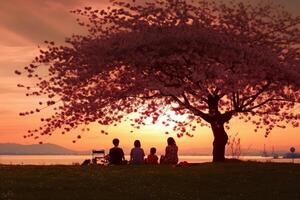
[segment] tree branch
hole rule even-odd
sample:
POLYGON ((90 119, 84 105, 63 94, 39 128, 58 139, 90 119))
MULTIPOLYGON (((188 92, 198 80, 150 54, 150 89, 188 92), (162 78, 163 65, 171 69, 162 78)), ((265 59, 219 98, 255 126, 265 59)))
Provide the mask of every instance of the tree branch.
POLYGON ((170 95, 175 101, 179 103, 179 105, 180 105, 189 110, 193 112, 195 115, 200 117, 209 123, 210 123, 211 119, 209 115, 199 110, 190 104, 187 98, 183 93, 182 95, 184 99, 184 102, 181 101, 178 97, 174 95, 170 95))
POLYGON ((266 91, 266 89, 270 86, 271 82, 269 81, 268 80, 267 84, 262 87, 256 94, 246 98, 247 99, 243 99, 242 103, 243 101, 242 105, 238 105, 240 106, 239 109, 241 110, 252 104, 257 98, 257 97, 265 91, 266 91), (244 104, 245 100, 246 102, 248 99, 249 101, 244 104))
POLYGON ((238 111, 241 112, 247 112, 252 111, 252 110, 262 106, 270 101, 272 101, 272 98, 270 98, 264 101, 263 102, 251 107, 244 110, 238 111))

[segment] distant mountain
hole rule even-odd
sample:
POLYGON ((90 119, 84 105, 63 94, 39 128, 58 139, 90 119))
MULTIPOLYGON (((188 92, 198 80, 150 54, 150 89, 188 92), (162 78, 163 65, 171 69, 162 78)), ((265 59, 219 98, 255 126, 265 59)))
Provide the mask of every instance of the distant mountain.
POLYGON ((0 143, 0 155, 72 155, 87 154, 90 152, 85 152, 75 151, 62 147, 58 145, 48 143, 44 144, 39 144, 25 145, 10 143, 0 143))

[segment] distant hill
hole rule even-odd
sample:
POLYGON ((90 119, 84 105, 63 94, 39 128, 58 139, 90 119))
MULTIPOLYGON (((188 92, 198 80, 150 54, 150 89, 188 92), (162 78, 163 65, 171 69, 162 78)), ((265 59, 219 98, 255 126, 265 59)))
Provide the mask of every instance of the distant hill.
POLYGON ((0 143, 0 155, 72 155, 87 154, 90 152, 85 152, 75 151, 62 147, 58 145, 48 143, 44 144, 39 144, 25 145, 10 143, 0 143))

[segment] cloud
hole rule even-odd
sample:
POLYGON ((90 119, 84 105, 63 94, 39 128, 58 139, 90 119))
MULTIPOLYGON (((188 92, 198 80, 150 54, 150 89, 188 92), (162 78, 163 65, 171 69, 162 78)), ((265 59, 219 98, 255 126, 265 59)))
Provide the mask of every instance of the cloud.
MULTIPOLYGON (((0 4, 1 11, 0 12, 0 17, 1 19, 0 24, 2 28, 7 30, 24 39, 33 43, 41 43, 43 40, 48 39, 58 40, 61 41, 65 37, 64 33, 69 27, 64 24, 69 23, 74 17, 67 15, 69 14, 67 10, 57 9, 55 10, 43 3, 35 4, 31 1, 20 1, 14 0, 12 1, 1 1, 0 4), (51 20, 57 21, 56 24, 51 22, 51 20)), ((15 44, 15 40, 12 44, 15 44)))
POLYGON ((85 5, 99 5, 101 8, 105 3, 105 1, 101 3, 95 4, 96 1, 85 1, 84 4, 78 0, 59 0, 61 1, 45 0, 42 1, 38 0, 11 0, 9 1, 0 1, 0 31, 1 29, 0 38, 0 44, 10 45, 12 46, 28 44, 28 41, 35 44, 41 43, 45 40, 53 40, 57 42, 63 42, 66 37, 70 36, 74 33, 80 33, 85 32, 83 28, 77 25, 75 15, 70 13, 69 11, 76 8, 81 8, 85 5))
POLYGON ((18 89, 16 85, 14 87, 10 86, 9 87, 5 86, 0 86, 0 96, 5 97, 5 95, 10 94, 24 94, 24 91, 22 91, 19 89, 18 89))
MULTIPOLYGON (((0 44, 5 45, 19 46, 30 43, 37 44, 45 40, 53 40, 60 43, 64 42, 65 37, 72 35, 74 33, 83 33, 84 29, 76 24, 75 18, 77 17, 69 12, 70 10, 87 6, 103 8, 109 3, 109 0, 87 0, 83 1, 79 0, 25 0, 12 0, 6 1, 0 1, 0 44)), ((274 2, 286 5, 287 9, 295 13, 299 13, 300 9, 300 0, 274 0, 274 2)), ((143 2, 145 1, 139 0, 136 2, 143 2)), ((132 0, 125 0, 128 1, 132 0)))
POLYGON ((0 111, 0 115, 5 115, 9 114, 14 113, 13 111, 6 109, 1 109, 0 111))
POLYGON ((37 45, 18 46, 10 46, 0 45, 0 65, 6 63, 6 62, 13 63, 21 63, 28 62, 29 57, 31 60, 35 54, 36 55, 38 52, 37 45))
POLYGON ((17 33, 11 30, 10 30, 6 27, 2 26, 1 28, 0 26, 0 45, 9 46, 23 46, 31 44, 31 42, 26 38, 20 34, 17 33))

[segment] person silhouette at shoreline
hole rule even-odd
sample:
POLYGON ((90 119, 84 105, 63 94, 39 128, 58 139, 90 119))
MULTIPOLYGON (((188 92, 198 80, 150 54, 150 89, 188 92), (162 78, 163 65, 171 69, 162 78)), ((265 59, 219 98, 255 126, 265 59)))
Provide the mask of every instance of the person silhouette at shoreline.
POLYGON ((156 148, 152 147, 150 150, 150 154, 148 155, 146 161, 145 159, 146 164, 158 164, 158 156, 156 154, 156 148))
POLYGON ((134 144, 134 148, 132 148, 130 155, 130 164, 144 164, 144 155, 145 157, 144 150, 141 148, 141 144, 139 140, 135 140, 134 144))
POLYGON ((178 148, 174 139, 175 138, 169 137, 167 140, 168 145, 165 150, 165 155, 160 157, 160 164, 177 164, 178 162, 178 148))
POLYGON ((114 146, 114 147, 109 150, 109 163, 115 165, 121 165, 126 163, 126 162, 122 148, 117 147, 119 146, 119 139, 115 138, 115 140, 114 138, 112 142, 114 146))

